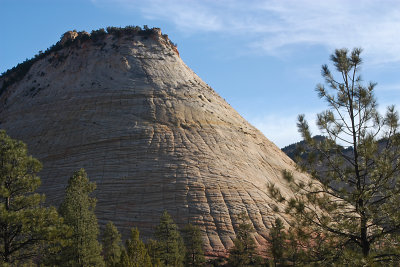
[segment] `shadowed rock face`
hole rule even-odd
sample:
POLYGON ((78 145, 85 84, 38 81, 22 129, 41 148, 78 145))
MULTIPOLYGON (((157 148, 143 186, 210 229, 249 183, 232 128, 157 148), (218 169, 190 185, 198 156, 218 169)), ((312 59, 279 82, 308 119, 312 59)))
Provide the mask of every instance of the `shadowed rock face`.
POLYGON ((68 178, 79 168, 85 168, 91 180, 98 184, 94 195, 98 198, 96 213, 102 226, 111 219, 126 236, 130 227, 138 226, 144 238, 150 238, 163 210, 167 210, 180 226, 190 222, 201 227, 206 248, 209 253, 223 253, 233 245, 238 214, 244 211, 248 214, 257 232, 255 236, 257 243, 262 244, 275 215, 272 209, 273 205, 280 206, 268 196, 266 187, 269 182, 275 183, 285 194, 290 194, 280 172, 284 169, 290 170, 303 180, 308 178, 296 172, 294 164, 284 153, 244 119, 224 100, 183 63, 176 50, 158 33, 150 37, 136 36, 124 36, 117 38, 109 34, 97 43, 91 40, 64 48, 36 62, 22 80, 11 85, 0 97, 0 128, 6 129, 8 134, 27 143, 31 153, 43 163, 41 192, 46 193, 48 203, 58 205, 62 199, 68 178))

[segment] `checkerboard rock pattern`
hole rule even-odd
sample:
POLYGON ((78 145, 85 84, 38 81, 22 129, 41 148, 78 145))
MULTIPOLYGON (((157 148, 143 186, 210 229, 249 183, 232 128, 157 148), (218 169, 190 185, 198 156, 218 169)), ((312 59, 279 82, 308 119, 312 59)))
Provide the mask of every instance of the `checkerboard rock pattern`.
MULTIPOLYGON (((183 62, 175 48, 159 33, 151 37, 135 36, 123 36, 116 38, 109 34, 100 42, 89 41, 77 46, 66 47, 37 61, 21 80, 11 85, 0 96, 0 128, 6 129, 8 134, 27 143, 30 153, 43 163, 41 192, 45 193, 47 204, 58 205, 62 199, 68 179, 76 169, 85 168, 91 180, 96 182, 97 188, 94 194, 98 201, 96 211, 101 226, 112 220, 126 237, 132 226, 139 227, 142 238, 150 238, 162 212, 167 209, 180 227, 189 222, 201 228, 206 251, 210 255, 224 254, 232 246, 238 221, 237 216, 243 212, 247 213, 256 231, 254 235, 256 242, 261 246, 275 217, 284 216, 275 214, 272 207, 281 205, 269 196, 267 188, 269 182, 282 190, 283 195, 291 195, 286 182, 282 177, 282 170, 290 170, 300 179, 308 180, 307 176, 296 171, 294 163, 259 131, 238 114, 230 105, 202 80, 183 62)), ((272 99, 265 99, 266 104, 272 99)))

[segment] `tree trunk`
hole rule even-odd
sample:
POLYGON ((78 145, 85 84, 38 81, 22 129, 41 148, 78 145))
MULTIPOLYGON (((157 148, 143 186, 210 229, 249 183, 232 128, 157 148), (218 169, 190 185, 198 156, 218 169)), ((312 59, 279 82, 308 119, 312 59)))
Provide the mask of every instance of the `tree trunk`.
POLYGON ((370 244, 367 238, 367 232, 366 219, 363 215, 361 218, 361 245, 364 258, 369 256, 370 248, 370 244))

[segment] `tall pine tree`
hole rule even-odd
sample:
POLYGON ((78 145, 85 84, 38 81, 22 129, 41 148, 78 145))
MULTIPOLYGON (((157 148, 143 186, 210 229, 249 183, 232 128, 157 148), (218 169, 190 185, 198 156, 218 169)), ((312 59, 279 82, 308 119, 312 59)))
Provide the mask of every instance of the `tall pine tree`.
POLYGON ((158 257, 163 264, 167 266, 183 266, 183 263, 185 255, 185 249, 184 245, 183 240, 180 234, 177 225, 173 221, 170 215, 165 211, 161 217, 159 225, 156 228, 155 234, 155 238, 157 242, 157 249, 158 257))
POLYGON ((41 163, 36 159, 27 155, 27 147, 23 142, 15 140, 9 137, 4 130, 0 130, 0 258, 1 265, 9 264, 13 266, 21 265, 25 262, 35 257, 38 260, 45 256, 44 252, 58 240, 62 228, 62 219, 58 215, 56 209, 52 207, 48 208, 43 206, 44 196, 33 192, 40 186, 40 179, 37 175, 41 168, 41 163))
POLYGON ((118 230, 112 222, 108 222, 110 223, 107 223, 102 237, 103 249, 103 254, 106 266, 109 267, 117 267, 120 261, 121 253, 121 235, 118 231, 118 230))
POLYGON ((183 238, 186 249, 185 262, 185 266, 202 266, 205 264, 205 260, 203 246, 203 241, 201 235, 200 228, 191 224, 187 224, 183 229, 183 238))
MULTIPOLYGON (((322 66, 322 75, 326 83, 317 85, 316 92, 328 105, 328 109, 317 115, 317 126, 325 137, 317 143, 312 137, 309 126, 303 114, 298 117, 298 128, 304 139, 308 149, 312 150, 307 159, 298 161, 301 168, 311 174, 314 181, 306 185, 287 172, 283 172, 283 177, 291 183, 295 197, 281 200, 287 204, 286 212, 294 216, 294 223, 306 224, 312 233, 321 233, 321 236, 332 236, 331 240, 334 245, 330 251, 335 254, 332 259, 337 262, 340 258, 349 255, 344 261, 351 265, 352 259, 365 264, 399 262, 400 255, 396 238, 400 232, 400 211, 399 207, 400 193, 400 153, 399 116, 393 105, 389 106, 384 116, 380 115, 377 109, 377 103, 374 95, 376 83, 371 82, 365 85, 360 75, 361 57, 361 49, 356 48, 350 52, 346 49, 337 49, 330 58, 336 71, 334 74, 326 64, 322 66)), ((270 184, 270 192, 276 194, 274 187, 270 184)))
POLYGON ((151 259, 151 260, 153 267, 160 267, 164 266, 159 257, 158 248, 158 242, 152 239, 151 239, 147 241, 146 246, 148 252, 151 259))
POLYGON ((128 267, 152 267, 151 259, 146 248, 145 244, 140 239, 139 234, 139 230, 136 228, 131 228, 131 238, 126 241, 125 248, 122 253, 121 258, 121 266, 128 267))
POLYGON ((277 218, 276 217, 275 221, 270 230, 267 240, 269 243, 269 250, 272 257, 273 262, 273 266, 280 266, 285 262, 284 258, 284 254, 286 245, 285 243, 287 238, 285 231, 284 232, 285 228, 281 219, 277 218))
POLYGON ((101 246, 97 239, 99 233, 99 229, 96 216, 94 212, 96 203, 96 199, 89 196, 95 189, 95 184, 90 182, 84 169, 81 169, 73 174, 73 176, 69 179, 65 194, 65 198, 60 207, 60 213, 63 217, 66 224, 72 228, 71 245, 62 251, 61 259, 67 261, 64 263, 68 266, 103 266, 104 262, 101 253, 101 246))
POLYGON ((252 234, 255 230, 249 221, 249 218, 245 212, 242 212, 238 217, 239 224, 236 230, 236 237, 233 242, 234 242, 234 246, 230 250, 228 261, 230 265, 235 267, 255 265, 260 265, 262 260, 256 253, 256 245, 252 234))

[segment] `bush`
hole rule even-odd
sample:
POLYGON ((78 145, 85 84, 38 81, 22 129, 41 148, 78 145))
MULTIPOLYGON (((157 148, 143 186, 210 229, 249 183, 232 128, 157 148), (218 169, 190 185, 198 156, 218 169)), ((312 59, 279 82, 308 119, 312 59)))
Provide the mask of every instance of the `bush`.
POLYGON ((122 29, 119 27, 107 27, 107 30, 108 34, 111 34, 116 37, 120 37, 122 34, 122 29))
POLYGON ((134 35, 140 32, 141 30, 142 29, 138 26, 126 26, 126 27, 122 29, 123 33, 127 35, 134 35))
POLYGON ((94 30, 92 31, 90 36, 90 40, 91 39, 95 42, 99 41, 97 40, 102 40, 107 34, 107 33, 104 28, 100 28, 102 29, 94 30))

